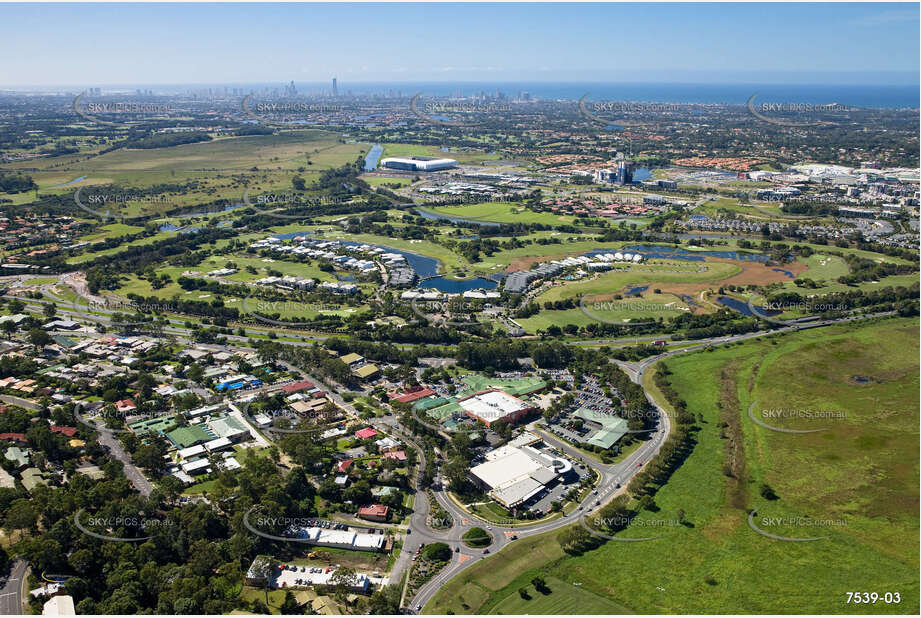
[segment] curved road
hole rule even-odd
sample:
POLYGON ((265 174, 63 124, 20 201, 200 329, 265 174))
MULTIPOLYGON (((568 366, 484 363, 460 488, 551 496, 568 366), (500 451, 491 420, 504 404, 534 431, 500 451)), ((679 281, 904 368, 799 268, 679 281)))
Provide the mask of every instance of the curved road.
MULTIPOLYGON (((412 533, 408 535, 404 551, 415 550, 421 542, 444 542, 460 549, 451 562, 419 589, 408 608, 412 613, 418 613, 448 581, 470 566, 485 558, 482 550, 472 550, 459 541, 463 533, 475 526, 486 527, 495 539, 488 548, 490 556, 514 541, 509 536, 514 535, 521 538, 560 528, 601 507, 623 491, 640 468, 640 462, 646 463, 658 453, 670 430, 670 419, 666 413, 646 390, 646 398, 659 414, 659 423, 651 439, 622 462, 612 465, 605 465, 584 456, 579 452, 545 432, 537 431, 545 442, 595 470, 601 476, 595 491, 589 494, 571 514, 543 523, 513 527, 501 526, 481 521, 462 510, 442 491, 434 492, 437 502, 454 518, 454 526, 448 531, 435 531, 425 526, 428 507, 426 500, 426 514, 414 513, 412 520, 412 533), (408 537, 413 537, 412 546, 408 537)), ((712 338, 686 348, 671 350, 635 363, 617 362, 633 381, 641 385, 646 371, 658 361, 682 353, 782 332, 810 329, 858 320, 892 315, 896 312, 884 312, 873 314, 795 324, 771 330, 712 338)), ((533 431, 536 421, 528 426, 533 431)))

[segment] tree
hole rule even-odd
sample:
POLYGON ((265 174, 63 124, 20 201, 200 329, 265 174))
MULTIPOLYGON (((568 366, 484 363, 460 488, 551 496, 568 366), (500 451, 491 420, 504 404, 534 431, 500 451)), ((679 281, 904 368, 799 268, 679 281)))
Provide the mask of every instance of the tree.
POLYGON ((28 338, 31 344, 37 348, 42 348, 52 342, 52 338, 45 330, 38 328, 31 328, 28 333, 28 338))
POLYGON ((375 615, 396 615, 400 614, 400 606, 401 590, 399 586, 395 585, 388 585, 373 593, 370 598, 369 605, 370 614, 375 615))
POLYGON ((354 586, 357 579, 357 574, 355 570, 349 567, 339 567, 330 578, 330 584, 334 586, 337 594, 343 595, 349 591, 354 586))
POLYGON ((6 514, 6 528, 13 530, 19 530, 23 531, 33 529, 36 524, 38 519, 38 515, 28 499, 18 499, 13 501, 6 514))
POLYGON ((47 302, 49 303, 44 304, 42 310, 44 315, 49 318, 53 318, 57 313, 57 309, 56 305, 52 302, 47 302))
POLYGON ((301 614, 301 608, 294 595, 290 590, 286 590, 284 600, 280 607, 280 615, 288 615, 301 614))
POLYGON ((456 492, 460 492, 468 485, 468 474, 469 466, 467 461, 462 457, 454 457, 447 463, 442 468, 444 474, 449 483, 452 490, 456 492))
POLYGON ((431 561, 442 562, 446 562, 450 560, 451 556, 451 548, 446 544, 441 542, 438 542, 427 545, 423 551, 424 556, 431 561))

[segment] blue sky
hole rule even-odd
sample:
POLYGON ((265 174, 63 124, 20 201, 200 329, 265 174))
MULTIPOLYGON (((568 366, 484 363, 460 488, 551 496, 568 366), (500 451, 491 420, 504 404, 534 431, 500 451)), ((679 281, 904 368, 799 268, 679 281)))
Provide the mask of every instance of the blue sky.
POLYGON ((919 83, 919 5, 886 3, 741 4, 366 4, 32 4, 0 4, 0 81, 1 85, 146 84, 224 84, 280 81, 325 82, 336 75, 340 82, 481 81, 616 81, 876 83, 919 83))

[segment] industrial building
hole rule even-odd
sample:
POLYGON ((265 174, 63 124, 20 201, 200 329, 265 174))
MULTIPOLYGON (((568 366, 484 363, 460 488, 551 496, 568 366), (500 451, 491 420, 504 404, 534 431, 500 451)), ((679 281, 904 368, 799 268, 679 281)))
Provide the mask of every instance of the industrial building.
POLYGON ((513 423, 532 410, 533 406, 513 396, 499 390, 490 390, 459 400, 458 404, 470 418, 483 422, 488 428, 494 422, 501 420, 513 423))
POLYGON ((625 419, 612 415, 608 415, 586 407, 581 407, 573 413, 573 417, 584 421, 586 428, 590 430, 590 434, 584 439, 584 443, 606 449, 610 448, 628 431, 628 423, 625 419))
POLYGON ((380 165, 385 168, 408 171, 429 172, 455 168, 459 164, 456 160, 444 158, 438 159, 418 157, 407 158, 403 157, 382 158, 380 165))
POLYGON ((486 454, 484 463, 474 467, 469 471, 472 482, 488 493, 491 498, 506 508, 511 509, 524 505, 536 497, 541 495, 565 476, 572 474, 572 463, 566 459, 554 456, 536 447, 540 441, 538 437, 530 433, 525 433, 509 443, 486 454))
POLYGON ((386 537, 382 534, 375 534, 354 532, 350 530, 337 530, 312 526, 308 527, 302 526, 291 526, 281 535, 289 538, 300 539, 310 544, 327 547, 334 547, 345 549, 378 552, 383 551, 386 546, 386 537))

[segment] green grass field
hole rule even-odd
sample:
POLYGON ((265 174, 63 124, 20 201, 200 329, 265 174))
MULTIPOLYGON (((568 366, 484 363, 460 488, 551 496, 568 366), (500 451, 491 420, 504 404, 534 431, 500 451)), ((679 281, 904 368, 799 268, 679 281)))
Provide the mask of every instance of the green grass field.
MULTIPOLYGON (((87 151, 75 156, 30 160, 28 168, 38 168, 30 173, 39 185, 41 194, 70 194, 83 186, 89 195, 91 187, 114 184, 123 189, 142 188, 157 185, 184 185, 180 190, 171 190, 159 195, 160 203, 129 202, 111 210, 114 216, 129 217, 151 214, 179 206, 190 206, 224 200, 229 204, 239 202, 246 187, 254 194, 291 190, 291 177, 296 173, 310 183, 324 170, 350 163, 371 147, 365 143, 340 143, 338 133, 309 129, 285 131, 274 135, 219 137, 211 141, 147 150, 121 149, 87 158, 87 151), (85 176, 84 180, 65 186, 60 185, 85 176)), ((23 202, 31 201, 33 194, 21 194, 23 202)), ((75 214, 82 217, 86 215, 75 206, 75 214)))
MULTIPOLYGON (((577 558, 564 556, 551 533, 520 541, 449 582, 426 608, 426 613, 490 611, 536 574, 558 578, 638 613, 913 613, 919 613, 918 568, 918 319, 902 319, 800 332, 671 359, 672 382, 691 410, 703 418, 693 452, 655 497, 658 512, 643 511, 642 517, 672 519, 681 508, 689 525, 663 529, 656 541, 629 543, 610 542, 577 558), (758 399, 758 408, 844 410, 847 417, 832 420, 770 419, 777 426, 801 428, 828 427, 828 431, 800 435, 775 432, 756 425, 746 415, 749 403, 758 399), (747 525, 747 511, 758 509, 760 526, 775 534, 792 537, 812 536, 816 529, 801 526, 765 527, 760 517, 801 517, 840 522, 820 529, 818 542, 784 542, 759 535, 747 525), (900 592, 901 604, 847 605, 848 591, 900 592), (772 501, 761 497, 760 488, 766 481, 780 498, 772 501), (857 383, 854 376, 869 377, 871 382, 857 383), (726 469, 739 478, 725 476, 726 469)), ((643 536, 645 531, 629 527, 624 536, 643 536)))
POLYGON ((548 592, 538 592, 532 584, 523 585, 530 599, 523 599, 517 589, 488 610, 488 614, 543 614, 548 615, 603 614, 623 614, 625 609, 610 600, 555 577, 547 577, 545 581, 548 592))
POLYGON ((548 225, 572 224, 574 217, 559 215, 548 212, 534 212, 521 205, 504 202, 487 202, 476 204, 432 207, 423 209, 447 216, 486 222, 507 223, 542 223, 548 225))
POLYGON ((633 297, 620 300, 588 300, 579 308, 564 310, 544 310, 531 317, 517 320, 529 332, 544 330, 553 325, 562 327, 568 324, 583 326, 593 323, 622 323, 628 321, 654 320, 671 318, 689 310, 687 303, 673 295, 648 292, 639 297, 633 297))
POLYGON ((584 295, 595 295, 610 294, 620 291, 628 285, 647 284, 653 289, 656 283, 673 282, 677 283, 715 281, 729 277, 740 271, 740 267, 734 264, 723 262, 705 262, 706 271, 699 271, 699 265, 695 263, 664 264, 653 261, 642 265, 632 265, 623 271, 612 271, 602 274, 595 278, 571 283, 563 286, 555 286, 536 297, 538 302, 554 301, 570 298, 578 298, 584 295))

